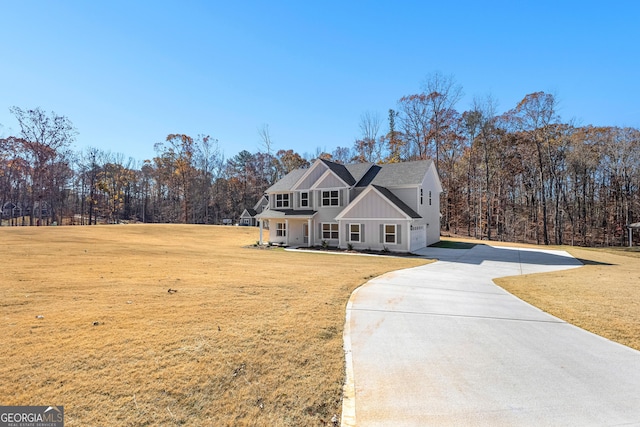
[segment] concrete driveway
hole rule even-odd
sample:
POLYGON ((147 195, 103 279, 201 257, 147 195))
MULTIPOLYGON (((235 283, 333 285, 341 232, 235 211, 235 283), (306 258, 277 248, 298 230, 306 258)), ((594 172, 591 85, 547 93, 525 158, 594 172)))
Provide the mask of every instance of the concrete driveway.
POLYGON ((372 280, 353 293, 348 306, 345 339, 347 373, 342 422, 342 426, 591 426, 640 425, 640 353, 575 327, 520 300, 493 284, 492 278, 580 267, 581 263, 563 251, 517 249, 479 245, 467 250, 427 248, 420 255, 441 260, 429 265, 390 273, 372 280))

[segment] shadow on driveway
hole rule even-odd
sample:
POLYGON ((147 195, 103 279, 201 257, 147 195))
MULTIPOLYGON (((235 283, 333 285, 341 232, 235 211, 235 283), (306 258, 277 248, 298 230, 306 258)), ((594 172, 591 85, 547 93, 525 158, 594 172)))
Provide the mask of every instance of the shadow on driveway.
POLYGON ((564 251, 505 247, 496 247, 483 244, 476 244, 469 248, 461 249, 455 248, 429 247, 418 250, 415 253, 421 256, 429 258, 435 258, 442 261, 447 261, 478 265, 488 262, 499 262, 508 263, 531 264, 549 266, 561 266, 574 267, 583 265, 584 264, 564 251))

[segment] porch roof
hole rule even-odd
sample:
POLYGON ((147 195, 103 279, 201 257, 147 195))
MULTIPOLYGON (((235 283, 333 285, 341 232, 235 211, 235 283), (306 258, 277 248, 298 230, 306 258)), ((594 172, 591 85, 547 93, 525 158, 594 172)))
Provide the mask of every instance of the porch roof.
POLYGON ((304 219, 310 219, 318 212, 313 210, 305 210, 283 209, 278 210, 274 209, 268 209, 255 216, 259 219, 293 218, 304 219))

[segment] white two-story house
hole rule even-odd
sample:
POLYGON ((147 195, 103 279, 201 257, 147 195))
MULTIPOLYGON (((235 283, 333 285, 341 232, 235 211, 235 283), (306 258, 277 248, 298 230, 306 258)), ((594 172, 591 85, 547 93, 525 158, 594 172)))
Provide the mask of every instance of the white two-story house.
POLYGON ((398 252, 411 252, 440 241, 440 221, 439 198, 442 188, 434 163, 430 160, 378 165, 370 163, 343 165, 318 158, 308 169, 295 169, 265 191, 269 201, 267 208, 255 216, 260 224, 261 245, 264 225, 268 222, 270 232, 269 242, 288 246, 307 247, 323 245, 344 248, 383 250, 398 252))

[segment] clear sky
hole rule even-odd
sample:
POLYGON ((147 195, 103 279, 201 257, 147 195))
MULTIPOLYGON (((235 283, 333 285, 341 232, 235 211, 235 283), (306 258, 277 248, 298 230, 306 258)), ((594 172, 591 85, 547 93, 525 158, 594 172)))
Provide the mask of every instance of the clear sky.
POLYGON ((454 76, 466 94, 456 106, 460 112, 469 108, 474 97, 490 94, 498 101, 498 113, 513 108, 526 94, 541 91, 557 94, 563 119, 585 124, 640 127, 640 2, 634 1, 421 1, 173 1, 0 1, 0 137, 18 133, 19 127, 8 109, 14 105, 25 109, 37 107, 69 117, 79 132, 74 149, 92 146, 140 160, 154 156, 153 146, 171 133, 206 134, 218 139, 227 159, 244 149, 254 153, 260 149, 259 127, 268 124, 275 149, 293 149, 302 154, 352 145, 359 133, 360 116, 367 111, 379 114, 386 128, 387 111, 404 95, 419 93, 427 75, 436 72, 454 76))

